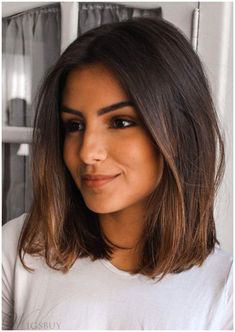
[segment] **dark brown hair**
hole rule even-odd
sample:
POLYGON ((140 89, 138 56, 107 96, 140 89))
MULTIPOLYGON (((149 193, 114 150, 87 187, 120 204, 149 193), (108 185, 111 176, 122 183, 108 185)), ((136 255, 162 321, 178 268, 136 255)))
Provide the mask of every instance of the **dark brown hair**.
POLYGON ((67 76, 73 69, 100 62, 113 72, 127 94, 133 102, 135 107, 164 161, 163 175, 159 184, 150 198, 144 232, 141 238, 142 247, 138 269, 132 272, 153 276, 181 272, 195 265, 201 265, 205 259, 213 250, 217 241, 213 213, 215 194, 224 168, 224 149, 217 118, 207 81, 199 58, 186 38, 170 23, 160 19, 137 18, 117 23, 104 25, 89 31, 74 41, 65 51, 47 76, 40 92, 35 120, 32 148, 32 172, 34 200, 23 230, 19 245, 19 252, 23 265, 28 268, 24 262, 24 253, 43 256, 50 267, 67 272, 78 257, 89 257, 94 260, 101 258, 110 259, 115 247, 107 241, 100 226, 97 214, 88 209, 63 160, 63 146, 64 134, 60 119, 60 102, 67 76))

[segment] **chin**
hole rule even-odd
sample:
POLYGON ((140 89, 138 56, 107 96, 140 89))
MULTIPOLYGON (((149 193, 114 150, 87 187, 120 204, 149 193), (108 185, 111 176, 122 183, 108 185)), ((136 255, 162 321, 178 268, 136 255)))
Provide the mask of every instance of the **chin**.
POLYGON ((94 212, 98 214, 104 214, 113 213, 118 211, 118 208, 117 210, 109 206, 105 206, 105 205, 103 206, 95 204, 86 204, 89 209, 94 212))
POLYGON ((86 206, 92 211, 98 214, 105 214, 117 212, 123 209, 123 207, 118 204, 114 204, 114 202, 107 201, 105 202, 98 202, 98 200, 93 201, 84 199, 86 206))

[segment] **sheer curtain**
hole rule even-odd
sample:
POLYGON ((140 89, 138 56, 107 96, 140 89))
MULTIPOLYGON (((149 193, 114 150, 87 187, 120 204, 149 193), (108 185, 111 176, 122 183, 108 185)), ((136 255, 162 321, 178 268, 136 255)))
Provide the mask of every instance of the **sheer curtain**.
POLYGON ((3 102, 2 108, 3 132, 3 223, 27 211, 31 203, 32 196, 31 192, 29 162, 30 144, 30 139, 26 139, 26 127, 32 127, 35 111, 33 104, 40 83, 45 73, 52 64, 56 61, 60 54, 61 24, 60 5, 56 2, 55 4, 26 11, 10 17, 3 18, 2 23, 2 48, 3 102), (10 131, 11 135, 6 134, 10 131), (11 139, 7 139, 9 135, 11 139))
POLYGON ((79 3, 78 22, 78 35, 79 35, 91 29, 103 24, 122 21, 128 19, 136 17, 142 17, 146 16, 148 17, 157 18, 162 17, 162 13, 161 6, 153 9, 145 9, 139 8, 129 7, 115 3, 103 3, 81 2, 79 3))

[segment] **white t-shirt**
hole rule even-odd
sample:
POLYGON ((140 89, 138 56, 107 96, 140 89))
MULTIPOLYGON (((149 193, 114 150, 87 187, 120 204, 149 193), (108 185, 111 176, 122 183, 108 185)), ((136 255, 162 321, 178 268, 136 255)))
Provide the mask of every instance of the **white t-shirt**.
POLYGON ((201 267, 194 267, 187 271, 177 274, 169 274, 158 282, 140 274, 132 275, 115 267, 108 260, 100 259, 93 262, 88 258, 78 259, 67 274, 49 268, 41 258, 26 255, 27 263, 36 270, 31 273, 24 269, 17 255, 17 244, 19 236, 25 217, 24 215, 7 223, 3 228, 3 329, 64 329, 137 330, 145 329, 154 330, 171 330, 232 329, 232 258, 218 247, 205 261, 201 267))

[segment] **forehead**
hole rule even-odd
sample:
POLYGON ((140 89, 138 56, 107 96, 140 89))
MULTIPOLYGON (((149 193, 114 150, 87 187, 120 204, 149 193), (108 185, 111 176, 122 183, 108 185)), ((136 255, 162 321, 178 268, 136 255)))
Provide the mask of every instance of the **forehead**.
POLYGON ((63 93, 63 99, 78 98, 87 98, 91 99, 100 98, 98 99, 107 98, 112 98, 116 99, 118 98, 122 99, 127 97, 127 96, 119 81, 111 71, 102 64, 87 65, 87 66, 81 68, 75 69, 68 74, 65 85, 63 93))
MULTIPOLYGON (((136 113, 133 102, 127 95, 118 80, 112 72, 102 65, 91 65, 71 71, 68 76, 62 96, 61 110, 70 110, 69 113, 78 114, 87 118, 91 116, 105 114, 117 109, 126 107, 126 111, 136 113)), ((68 116, 64 113, 68 111, 62 111, 63 116, 68 116)))

